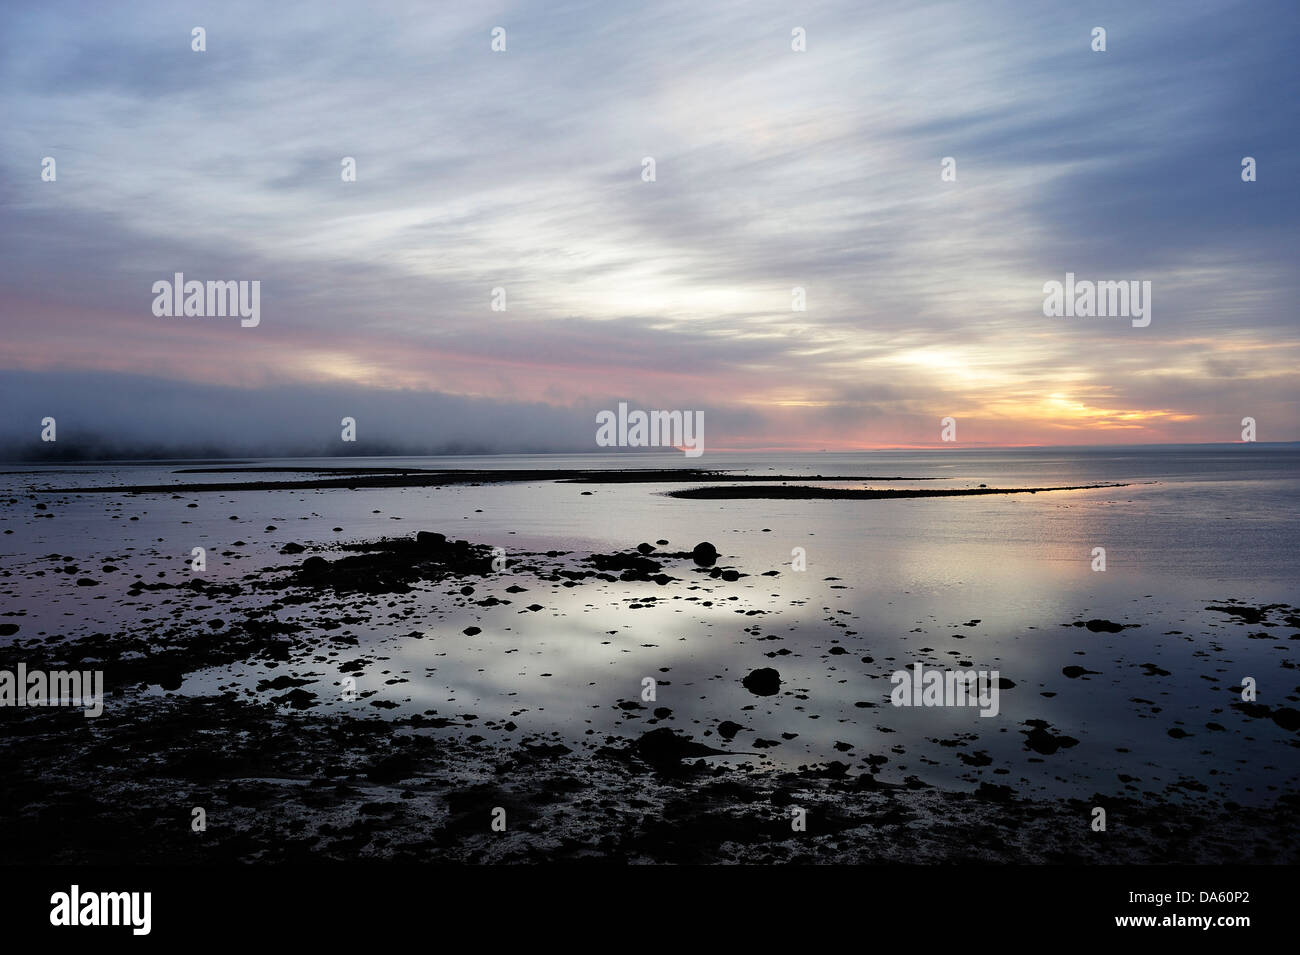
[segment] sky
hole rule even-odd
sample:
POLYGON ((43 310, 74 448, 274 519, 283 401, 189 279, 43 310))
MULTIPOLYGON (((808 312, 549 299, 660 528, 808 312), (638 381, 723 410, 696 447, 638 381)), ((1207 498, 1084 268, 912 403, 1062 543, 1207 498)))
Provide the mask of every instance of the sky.
POLYGON ((56 417, 59 453, 338 453, 343 416, 357 419, 357 452, 595 450, 596 412, 629 407, 703 412, 708 451, 940 446, 941 418, 954 417, 958 444, 1008 446, 1237 441, 1249 415, 1262 442, 1300 440, 1298 291, 1300 10, 1294 2, 818 2, 486 3, 49 3, 6 6, 0 40, 0 457, 43 453, 41 418, 56 417), (155 316, 153 284, 180 271, 189 280, 260 281, 260 319, 155 316), (1127 317, 1046 317, 1044 283, 1077 280, 1151 282, 1151 324, 1136 328, 1127 317), (343 157, 355 159, 356 181, 342 180, 343 157), (1256 181, 1242 181, 1245 156, 1256 160, 1256 181), (194 27, 204 28, 206 50, 192 50, 194 27))

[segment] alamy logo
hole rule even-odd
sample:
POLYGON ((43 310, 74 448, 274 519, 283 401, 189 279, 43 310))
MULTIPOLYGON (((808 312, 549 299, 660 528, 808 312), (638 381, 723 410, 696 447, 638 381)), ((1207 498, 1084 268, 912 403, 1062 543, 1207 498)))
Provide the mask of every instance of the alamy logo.
POLYGON ((918 661, 910 674, 907 670, 896 670, 891 677, 891 702, 895 707, 912 706, 980 706, 980 717, 995 717, 999 711, 999 671, 957 671, 933 669, 926 671, 918 661))
POLYGON ((82 706, 86 717, 99 717, 103 711, 103 671, 54 671, 28 670, 25 664, 20 663, 16 671, 0 670, 0 706, 32 707, 51 706, 82 706))
POLYGON ((1044 301, 1043 311, 1044 317, 1130 317, 1132 326, 1144 328, 1150 324, 1152 315, 1152 283, 1148 280, 1093 281, 1085 280, 1076 283, 1074 273, 1067 271, 1064 283, 1053 280, 1043 284, 1044 301))
POLYGON ((617 416, 613 411, 603 410, 596 414, 597 425, 596 442, 599 447, 669 447, 682 449, 687 457, 699 457, 703 452, 703 411, 651 411, 635 410, 628 412, 626 402, 619 402, 617 416))
POLYGON ((56 926, 131 926, 135 936, 148 935, 151 930, 151 892, 81 892, 78 885, 73 884, 68 892, 56 892, 51 897, 50 924, 56 926))
POLYGON ((153 283, 152 290, 156 297, 152 306, 153 314, 158 317, 241 317, 241 327, 256 327, 260 322, 260 280, 214 281, 201 282, 196 280, 185 281, 183 273, 174 273, 174 281, 160 280, 153 283))

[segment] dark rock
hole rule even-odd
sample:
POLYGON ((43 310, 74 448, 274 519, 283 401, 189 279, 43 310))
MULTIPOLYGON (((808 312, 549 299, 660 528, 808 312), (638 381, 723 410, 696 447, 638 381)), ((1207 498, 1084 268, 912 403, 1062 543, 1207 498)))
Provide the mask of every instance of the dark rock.
POLYGON ((1280 707, 1272 711, 1271 716, 1274 722, 1279 726, 1289 731, 1295 731, 1300 729, 1300 711, 1290 707, 1280 707))
POLYGON ((649 581, 663 569, 660 562, 640 554, 617 553, 608 555, 594 554, 585 559, 600 571, 621 571, 623 580, 638 580, 649 581))
POLYGON ((324 558, 319 556, 313 556, 306 559, 301 566, 301 572, 305 575, 310 576, 314 576, 326 573, 330 570, 330 562, 324 558))
POLYGON ((692 556, 696 564, 707 567, 716 563, 718 557, 718 553, 714 545, 707 541, 698 543, 692 550, 692 556))
POLYGON ((1011 803, 1015 797, 1014 791, 1008 786, 991 784, 987 782, 981 782, 975 793, 976 798, 1001 803, 1011 803))
POLYGON ((286 694, 276 697, 271 697, 272 701, 278 704, 286 704, 296 709, 305 709, 316 705, 317 699, 316 694, 297 687, 286 694))
POLYGON ((1263 610, 1251 607, 1214 606, 1210 606, 1205 609, 1240 617, 1243 623, 1256 624, 1262 621, 1265 615, 1263 610))
POLYGON ((1059 745, 1052 734, 1041 728, 1035 728, 1027 734, 1026 744, 1032 750, 1043 755, 1050 755, 1058 751, 1059 745))
POLYGON ((372 765, 366 773, 366 778, 373 782, 384 784, 395 783, 414 774, 415 766, 413 758, 405 754, 398 754, 382 758, 372 765))
POLYGON ((665 767, 675 765, 683 759, 716 754, 722 754, 726 752, 693 741, 669 728, 661 728, 646 733, 632 745, 633 752, 645 762, 657 767, 665 767))
POLYGON ((770 668, 760 668, 754 670, 742 680, 742 685, 752 693, 761 696, 768 696, 778 694, 780 687, 780 677, 777 670, 770 668))

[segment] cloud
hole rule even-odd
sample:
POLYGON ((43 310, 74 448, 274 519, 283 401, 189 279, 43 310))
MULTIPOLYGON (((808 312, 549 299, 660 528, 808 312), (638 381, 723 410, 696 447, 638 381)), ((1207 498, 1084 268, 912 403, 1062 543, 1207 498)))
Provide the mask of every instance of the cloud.
MULTIPOLYGON (((1284 8, 1229 2, 1100 3, 1060 10, 1027 1, 983 4, 920 3, 867 11, 854 3, 668 3, 646 9, 582 2, 551 11, 516 2, 430 10, 425 4, 134 6, 126 12, 58 2, 16 12, 0 43, 6 124, 0 188, 4 369, 22 370, 38 404, 77 392, 76 375, 122 375, 121 396, 145 377, 171 381, 173 389, 240 389, 263 407, 318 388, 388 399, 510 404, 560 449, 585 434, 584 414, 626 397, 656 407, 710 407, 737 446, 927 444, 939 416, 960 411, 1011 444, 1049 441, 1087 421, 1072 441, 1132 440, 1135 419, 1145 440, 1220 440, 1229 406, 1262 407, 1286 439, 1300 438, 1293 375, 1296 354, 1297 78, 1289 60, 1300 30, 1284 8), (258 329, 152 316, 150 285, 179 270, 196 279, 260 279, 264 321, 258 329), (1043 318, 1041 285, 1072 270, 1082 277, 1152 280, 1154 324, 1043 318), (1240 182, 1241 156, 1258 158, 1259 182, 1240 182), (40 182, 40 157, 57 158, 58 182, 40 182), (490 52, 489 29, 507 28, 508 52, 490 52), (1094 25, 1108 27, 1107 53, 1088 49, 1094 25), (190 27, 206 27, 208 51, 189 50, 190 27), (941 157, 957 159, 957 182, 939 181, 941 157), (357 159, 358 182, 340 181, 341 157, 357 159), (808 30, 808 52, 789 50, 793 26, 808 30), (508 312, 489 310, 494 287, 507 289, 508 312), (808 311, 790 311, 793 287, 806 289, 808 311), (642 157, 656 158, 656 182, 641 181, 642 157), (1059 417, 1079 404, 1108 414, 1059 417)), ((125 440, 127 424, 104 419, 103 441, 125 440)))

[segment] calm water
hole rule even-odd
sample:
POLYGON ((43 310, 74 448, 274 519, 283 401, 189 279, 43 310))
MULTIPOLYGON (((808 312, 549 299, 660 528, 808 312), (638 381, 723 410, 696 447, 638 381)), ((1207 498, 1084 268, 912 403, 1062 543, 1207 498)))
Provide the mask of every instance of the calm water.
MULTIPOLYGON (((1255 675, 1266 704, 1296 706, 1294 629, 1244 627, 1205 607, 1224 599, 1300 604, 1300 447, 1252 446, 744 455, 625 454, 275 461, 267 465, 503 468, 706 467, 745 473, 930 478, 925 487, 1018 487, 1128 481, 1129 487, 1020 496, 866 501, 688 501, 665 497, 666 486, 533 483, 474 487, 77 496, 78 486, 264 479, 268 475, 178 475, 174 465, 8 468, 1 518, 4 611, 22 616, 22 637, 131 631, 150 610, 119 605, 132 575, 183 582, 192 546, 208 548, 208 581, 237 580, 257 568, 288 565, 277 549, 290 540, 309 546, 433 530, 514 551, 608 552, 666 538, 672 551, 709 539, 745 578, 727 585, 672 567, 673 585, 588 583, 571 589, 503 576, 480 587, 476 599, 517 583, 530 588, 508 606, 487 609, 448 600, 445 584, 364 609, 357 656, 384 657, 368 669, 363 686, 378 695, 356 704, 338 701, 339 664, 352 656, 319 655, 293 662, 293 672, 313 678, 323 706, 376 715, 367 703, 382 697, 400 704, 386 716, 433 710, 516 724, 514 739, 543 733, 579 746, 650 729, 651 710, 629 712, 616 704, 638 700, 643 676, 662 680, 655 704, 673 712, 661 722, 702 739, 726 719, 745 726, 729 749, 753 751, 756 739, 780 744, 761 749, 763 766, 888 757, 880 776, 967 787, 981 780, 1080 796, 1116 788, 1118 772, 1155 791, 1190 780, 1221 798, 1261 802, 1300 781, 1295 737, 1266 720, 1249 720, 1229 708, 1239 679, 1255 675), (1017 687, 1002 693, 998 718, 980 718, 975 710, 890 707, 889 674, 918 660, 929 666, 997 669, 1017 687), (51 552, 121 566, 109 587, 79 588, 65 575, 32 576, 51 552), (1040 759, 1023 748, 1024 721, 1031 718, 1082 741, 1075 748, 1040 759), (785 693, 754 698, 738 680, 760 665, 779 669, 785 693), (1061 625, 1095 616, 1140 626, 1117 634, 1094 634, 1061 625), (66 488, 37 512, 31 487, 66 488), (1106 549, 1107 572, 1090 568, 1094 547, 1106 549), (792 549, 804 548, 807 572, 791 570, 792 549), (1061 675, 1068 664, 1097 672, 1074 680, 1061 675)), ((238 666, 190 675, 181 693, 232 685, 255 698, 260 666, 238 666)), ((310 627, 349 608, 290 608, 279 615, 310 627)), ((194 610, 194 627, 231 609, 194 610)), ((872 480, 870 486, 915 487, 908 481, 872 480)), ((252 610, 261 598, 248 595, 235 606, 252 610)))

